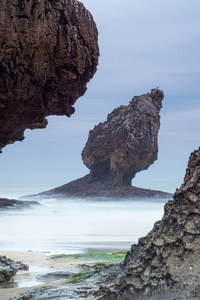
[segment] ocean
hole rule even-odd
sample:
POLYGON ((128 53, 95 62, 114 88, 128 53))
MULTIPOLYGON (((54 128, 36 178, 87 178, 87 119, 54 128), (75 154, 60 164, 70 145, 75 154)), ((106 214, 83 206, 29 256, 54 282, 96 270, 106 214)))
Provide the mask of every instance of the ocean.
MULTIPOLYGON (((154 223, 162 218, 164 205, 166 201, 162 199, 143 199, 137 200, 115 199, 92 200, 82 199, 70 199, 66 198, 61 200, 53 199, 40 200, 40 206, 36 206, 31 209, 16 211, 9 210, 0 212, 1 223, 0 242, 0 250, 28 251, 33 251, 46 252, 51 254, 62 253, 69 254, 86 252, 91 251, 102 251, 110 253, 123 250, 127 251, 133 243, 137 243, 139 238, 146 235, 152 228, 154 223)), ((0 197, 6 197, 12 199, 18 199, 18 197, 47 190, 64 183, 40 182, 0 182, 1 193, 0 197)), ((159 184, 165 186, 165 191, 173 192, 172 189, 176 184, 168 183, 159 184)), ((181 183, 176 183, 178 188, 181 183)))

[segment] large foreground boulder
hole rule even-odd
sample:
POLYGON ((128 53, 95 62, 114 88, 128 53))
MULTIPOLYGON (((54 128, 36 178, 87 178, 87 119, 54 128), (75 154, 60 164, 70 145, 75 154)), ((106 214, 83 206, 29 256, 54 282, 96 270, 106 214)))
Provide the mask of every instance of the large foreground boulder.
POLYGON ((156 222, 151 232, 145 237, 140 239, 138 244, 132 246, 130 251, 128 252, 121 270, 121 275, 115 285, 113 285, 101 299, 103 300, 108 299, 122 300, 131 299, 200 299, 200 148, 193 152, 190 157, 184 180, 184 184, 175 192, 173 200, 168 202, 165 206, 164 215, 161 221, 156 222))
POLYGON ((73 105, 77 99, 85 93, 87 83, 94 75, 98 61, 99 52, 97 43, 98 35, 96 26, 91 15, 82 4, 75 0, 63 0, 59 1, 55 0, 22 0, 18 1, 14 0, 2 0, 0 12, 0 149, 7 145, 24 139, 24 129, 46 128, 47 123, 46 116, 53 115, 62 115, 71 116, 74 112, 73 105))

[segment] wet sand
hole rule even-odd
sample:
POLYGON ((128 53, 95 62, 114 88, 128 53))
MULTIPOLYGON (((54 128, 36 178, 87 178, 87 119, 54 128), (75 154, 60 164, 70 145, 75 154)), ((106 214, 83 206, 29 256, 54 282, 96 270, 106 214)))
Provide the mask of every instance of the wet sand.
MULTIPOLYGON (((26 264, 30 267, 30 271, 18 271, 16 275, 12 279, 12 281, 17 282, 24 282, 28 285, 31 281, 34 285, 35 278, 39 271, 38 270, 46 271, 61 270, 65 270, 68 268, 77 267, 81 265, 86 263, 86 261, 76 261, 69 259, 49 260, 48 257, 51 256, 47 253, 31 252, 26 252, 4 251, 0 251, 0 255, 4 255, 16 261, 20 261, 26 264)), ((49 285, 49 283, 37 284, 30 287, 12 288, 0 288, 0 300, 8 300, 11 298, 19 296, 25 291, 38 287, 49 285)), ((63 280, 55 283, 50 283, 51 286, 55 285, 57 286, 62 284, 63 280)))

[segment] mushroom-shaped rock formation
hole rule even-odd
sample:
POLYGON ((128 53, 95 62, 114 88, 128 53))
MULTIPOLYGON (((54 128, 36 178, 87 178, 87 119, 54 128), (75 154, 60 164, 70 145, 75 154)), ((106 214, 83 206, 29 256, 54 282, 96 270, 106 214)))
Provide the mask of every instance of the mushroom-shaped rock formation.
POLYGON ((94 129, 90 131, 88 140, 82 153, 82 158, 84 163, 90 170, 91 181, 106 180, 113 184, 131 186, 131 182, 137 172, 147 169, 157 159, 158 145, 157 137, 160 124, 160 118, 159 113, 162 106, 162 101, 164 97, 163 91, 159 89, 152 89, 151 92, 143 95, 134 97, 127 106, 121 106, 113 110, 108 116, 106 121, 94 127, 94 129))
POLYGON ((71 116, 74 111, 73 105, 77 99, 85 93, 87 83, 94 75, 98 61, 99 51, 97 42, 98 38, 98 34, 96 26, 91 15, 82 4, 75 0, 63 0, 59 1, 55 0, 22 0, 18 1, 14 0, 2 0, 0 12, 0 149, 7 145, 19 140, 20 141, 24 139, 24 129, 46 128, 47 122, 45 117, 52 115, 64 115, 71 116))
POLYGON ((131 186, 131 181, 137 172, 147 169, 157 158, 158 147, 157 142, 158 132, 160 125, 160 118, 159 113, 162 106, 162 102, 164 95, 162 90, 157 88, 151 90, 151 92, 143 95, 134 97, 127 106, 121 106, 115 109, 108 116, 106 121, 96 126, 90 131, 88 140, 82 154, 83 161, 90 170, 90 174, 55 189, 38 194, 42 197, 51 196, 56 198, 65 196, 92 197, 132 197, 136 198, 141 197, 160 197, 162 198, 171 197, 171 194, 167 193, 134 187, 131 186))
POLYGON ((116 299, 120 300, 129 299, 164 299, 199 299, 200 283, 200 208, 200 148, 191 154, 185 176, 183 185, 174 193, 174 199, 169 201, 165 206, 164 215, 161 221, 156 222, 151 232, 146 237, 139 239, 139 244, 131 246, 131 250, 127 255, 124 264, 121 268, 121 274, 118 283, 107 291, 106 295, 101 298, 102 300, 109 299, 116 299))

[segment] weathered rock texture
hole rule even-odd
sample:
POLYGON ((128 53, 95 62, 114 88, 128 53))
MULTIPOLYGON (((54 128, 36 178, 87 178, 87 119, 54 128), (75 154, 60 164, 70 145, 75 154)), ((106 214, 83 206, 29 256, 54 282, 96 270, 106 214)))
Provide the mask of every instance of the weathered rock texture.
POLYGON ((114 111, 107 116, 107 121, 96 126, 90 131, 88 140, 82 153, 82 158, 84 163, 90 170, 90 175, 91 181, 105 180, 112 181, 113 184, 131 186, 131 182, 137 172, 147 169, 157 159, 158 145, 157 137, 160 124, 160 118, 159 113, 162 106, 162 102, 164 95, 162 91, 158 89, 152 89, 150 95, 149 93, 139 96, 135 96, 130 102, 128 106, 121 106, 113 110, 114 111))
POLYGON ((74 112, 73 105, 77 99, 85 93, 87 83, 94 75, 98 61, 99 52, 97 41, 97 31, 96 26, 90 13, 84 8, 83 4, 75 0, 23 0, 19 1, 15 0, 2 0, 0 12, 0 149, 7 145, 19 140, 20 141, 24 139, 24 129, 46 128, 47 123, 46 116, 53 115, 64 115, 71 116, 74 112))
POLYGON ((145 237, 140 239, 138 245, 133 245, 130 252, 128 252, 123 265, 121 269, 122 273, 117 284, 113 285, 101 299, 113 299, 117 300, 136 299, 200 299, 200 237, 200 148, 191 154, 183 185, 176 192, 174 196, 174 200, 169 201, 165 206, 163 220, 156 222, 151 232, 145 237), (151 293, 155 296, 153 298, 149 297, 151 293))
POLYGON ((28 270, 29 268, 29 267, 21 262, 18 261, 16 262, 10 259, 5 256, 0 256, 0 283, 3 283, 11 280, 12 277, 16 274, 18 270, 28 270))

